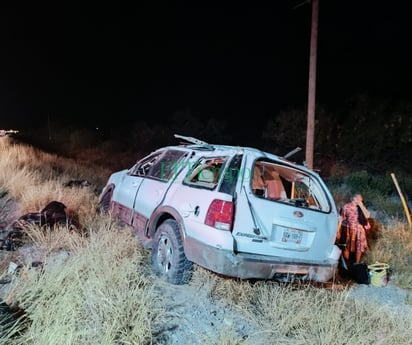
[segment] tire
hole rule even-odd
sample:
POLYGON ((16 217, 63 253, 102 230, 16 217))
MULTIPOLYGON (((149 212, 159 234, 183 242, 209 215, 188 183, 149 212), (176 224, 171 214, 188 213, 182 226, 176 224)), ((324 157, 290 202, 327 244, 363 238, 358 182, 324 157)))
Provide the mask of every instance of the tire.
POLYGON ((157 276, 165 278, 170 283, 176 285, 186 284, 190 280, 193 264, 186 257, 181 236, 177 222, 172 219, 168 219, 159 226, 155 234, 153 243, 151 260, 152 262, 152 269, 157 276))
POLYGON ((108 189, 101 198, 99 204, 99 206, 100 212, 105 213, 109 212, 111 205, 112 193, 112 189, 108 189))

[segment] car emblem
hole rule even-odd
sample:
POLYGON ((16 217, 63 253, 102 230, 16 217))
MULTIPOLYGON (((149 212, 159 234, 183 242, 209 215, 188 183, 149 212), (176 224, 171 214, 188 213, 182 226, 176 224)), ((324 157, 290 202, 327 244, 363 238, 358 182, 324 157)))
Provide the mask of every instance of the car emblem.
POLYGON ((301 218, 302 216, 303 218, 303 213, 299 211, 295 211, 293 214, 297 217, 301 218))

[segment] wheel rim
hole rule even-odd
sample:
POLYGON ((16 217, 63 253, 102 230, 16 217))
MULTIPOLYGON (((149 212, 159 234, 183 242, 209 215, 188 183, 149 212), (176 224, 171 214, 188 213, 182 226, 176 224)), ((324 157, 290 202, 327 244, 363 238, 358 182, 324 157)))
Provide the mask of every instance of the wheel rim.
POLYGON ((167 236, 163 235, 160 236, 159 243, 157 253, 157 261, 159 269, 164 273, 168 273, 172 266, 173 251, 170 240, 167 236))

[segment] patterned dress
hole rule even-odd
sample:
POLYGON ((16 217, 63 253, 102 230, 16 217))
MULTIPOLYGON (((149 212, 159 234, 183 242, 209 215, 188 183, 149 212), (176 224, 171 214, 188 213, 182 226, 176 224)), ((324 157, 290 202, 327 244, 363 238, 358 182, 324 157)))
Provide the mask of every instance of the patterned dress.
POLYGON ((351 202, 344 205, 342 211, 342 229, 345 233, 344 235, 346 247, 351 252, 359 252, 364 253, 368 245, 366 237, 366 233, 365 229, 363 225, 359 223, 359 216, 358 212, 361 212, 356 203, 351 202))

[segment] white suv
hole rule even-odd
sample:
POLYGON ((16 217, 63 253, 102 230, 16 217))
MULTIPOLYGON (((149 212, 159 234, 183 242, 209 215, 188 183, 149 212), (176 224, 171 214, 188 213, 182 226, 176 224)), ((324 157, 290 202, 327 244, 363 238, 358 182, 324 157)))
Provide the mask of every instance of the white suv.
POLYGON ((331 279, 337 271, 341 250, 334 244, 339 216, 332 196, 324 182, 316 172, 276 155, 252 148, 209 144, 193 138, 174 135, 183 140, 182 144, 160 148, 137 162, 133 167, 112 174, 98 199, 101 210, 109 212, 121 222, 132 227, 136 235, 146 247, 152 249, 152 268, 157 275, 163 276, 172 284, 183 284, 189 281, 193 263, 220 274, 243 279, 268 279, 291 281, 295 279, 325 282, 331 279))

